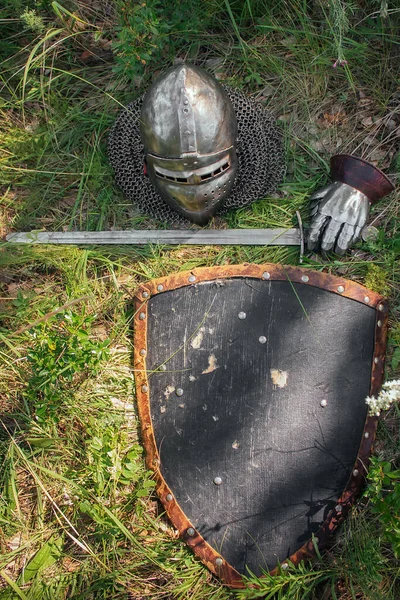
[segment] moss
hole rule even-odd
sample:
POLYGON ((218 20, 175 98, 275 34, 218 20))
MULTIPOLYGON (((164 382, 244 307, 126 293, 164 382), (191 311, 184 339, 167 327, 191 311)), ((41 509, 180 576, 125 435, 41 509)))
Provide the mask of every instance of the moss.
POLYGON ((365 283, 366 287, 374 291, 383 295, 390 295, 390 287, 387 281, 388 273, 382 268, 375 264, 371 263, 368 267, 368 271, 366 276, 365 283))

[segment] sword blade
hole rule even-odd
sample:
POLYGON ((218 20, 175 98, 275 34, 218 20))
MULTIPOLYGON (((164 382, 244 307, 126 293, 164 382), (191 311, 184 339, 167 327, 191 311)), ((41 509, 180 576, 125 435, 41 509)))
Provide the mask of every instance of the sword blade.
POLYGON ((178 245, 182 244, 197 245, 301 245, 301 230, 297 228, 277 228, 275 229, 236 229, 212 230, 138 230, 87 232, 47 232, 37 231, 13 233, 7 235, 6 240, 11 243, 38 244, 96 245, 143 245, 149 243, 178 245))

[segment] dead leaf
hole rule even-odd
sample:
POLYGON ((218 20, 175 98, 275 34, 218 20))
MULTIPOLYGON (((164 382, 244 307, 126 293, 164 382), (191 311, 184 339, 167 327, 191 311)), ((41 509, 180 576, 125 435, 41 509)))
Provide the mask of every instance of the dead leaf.
POLYGON ((331 112, 326 112, 323 114, 323 118, 328 125, 330 126, 334 125, 338 125, 344 123, 346 119, 346 115, 345 111, 338 111, 340 112, 329 113, 331 112))
POLYGON ((364 127, 368 127, 372 126, 374 122, 373 123, 373 118, 370 116, 363 118, 361 122, 364 127))

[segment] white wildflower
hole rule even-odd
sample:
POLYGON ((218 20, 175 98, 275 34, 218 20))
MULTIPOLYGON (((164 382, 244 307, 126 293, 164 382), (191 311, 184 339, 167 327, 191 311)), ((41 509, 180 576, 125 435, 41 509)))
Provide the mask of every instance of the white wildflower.
POLYGON ((400 379, 398 380, 394 380, 384 383, 382 387, 386 389, 396 389, 400 390, 400 379))
POLYGON ((393 380, 387 382, 383 384, 382 389, 377 398, 368 396, 365 401, 369 408, 369 416, 379 416, 382 410, 387 410, 395 402, 400 401, 400 380, 393 380))

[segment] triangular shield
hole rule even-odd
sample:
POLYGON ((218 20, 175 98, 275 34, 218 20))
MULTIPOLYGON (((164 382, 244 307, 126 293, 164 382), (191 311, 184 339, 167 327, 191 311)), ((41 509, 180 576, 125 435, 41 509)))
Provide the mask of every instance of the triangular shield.
POLYGON ((378 419, 367 416, 366 395, 378 393, 382 381, 387 327, 387 304, 385 299, 355 282, 303 268, 247 264, 234 266, 201 268, 152 281, 142 286, 135 297, 134 360, 137 399, 148 468, 154 471, 158 494, 171 521, 202 561, 230 586, 242 586, 242 574, 270 572, 313 555, 315 545, 322 547, 346 514, 362 486, 378 419))

